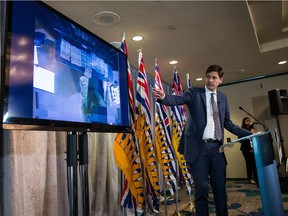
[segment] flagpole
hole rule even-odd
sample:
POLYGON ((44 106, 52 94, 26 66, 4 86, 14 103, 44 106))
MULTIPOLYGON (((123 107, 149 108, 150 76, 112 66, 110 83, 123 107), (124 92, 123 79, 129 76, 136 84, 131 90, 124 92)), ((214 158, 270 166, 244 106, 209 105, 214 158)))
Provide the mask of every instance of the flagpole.
MULTIPOLYGON (((167 189, 166 185, 165 176, 163 172, 161 170, 162 176, 163 191, 164 193, 164 203, 165 215, 167 216, 167 211, 168 213, 167 206, 167 195, 166 191, 167 189)), ((155 108, 154 106, 155 112, 156 114, 157 110, 156 112, 157 109, 156 106, 157 106, 155 102, 155 108)), ((157 161, 157 167, 159 167, 159 163, 158 160, 160 160, 160 157, 157 161)), ((157 139, 155 134, 155 139, 154 137, 155 143, 157 143, 156 139, 157 139)), ((159 197, 160 195, 159 199, 161 202, 161 192, 160 194, 159 197)), ((155 60, 155 65, 157 62, 157 57, 155 60)), ((152 87, 153 89, 153 87, 150 83, 150 86, 148 88, 152 87)), ((156 129, 156 122, 155 120, 154 124, 155 122, 155 125, 154 125, 156 129)), ((154 86, 154 88, 157 88, 157 86, 154 86)), ((155 148, 156 150, 156 147, 155 148)), ((161 164, 160 165, 161 167, 161 164)))
POLYGON ((164 201, 165 215, 167 216, 167 211, 168 213, 167 208, 167 193, 166 192, 167 188, 166 187, 165 177, 163 174, 163 179, 164 193, 164 201))
POLYGON ((176 190, 175 192, 176 200, 175 199, 176 205, 176 210, 174 214, 172 215, 175 216, 181 216, 178 210, 178 208, 179 194, 178 190, 179 170, 179 166, 178 159, 176 156, 176 165, 177 175, 176 173, 177 177, 176 190))
POLYGON ((189 203, 184 209, 185 212, 195 213, 196 211, 195 210, 195 206, 192 200, 192 196, 190 192, 189 194, 190 202, 189 203))
MULTIPOLYGON (((190 202, 189 203, 183 210, 186 212, 195 213, 195 206, 192 200, 192 189, 190 186, 190 190, 188 189, 189 194, 189 198, 190 202)), ((188 73, 186 74, 187 82, 187 88, 190 88, 191 87, 190 74, 188 73)))
POLYGON ((190 201, 189 204, 182 210, 186 212, 195 213, 196 212, 194 202, 193 204, 191 190, 187 192, 189 192, 189 199, 190 201))
MULTIPOLYGON (((147 210, 147 202, 148 204, 147 200, 146 187, 146 169, 144 165, 143 164, 142 166, 142 157, 140 149, 139 141, 137 137, 135 140, 136 140, 136 143, 140 157, 140 167, 142 171, 142 177, 143 175, 142 182, 143 191, 145 203, 145 212, 144 212, 145 214, 143 215, 146 215, 148 211, 147 210), (144 167, 144 168, 143 170, 143 165, 144 167)), ((135 135, 136 137, 136 132, 135 135)))
MULTIPOLYGON (((125 178, 124 174, 120 168, 120 176, 121 174, 120 179, 121 183, 120 198, 122 193, 122 192, 124 189, 124 184, 125 178)), ((127 208, 121 205, 122 212, 122 216, 123 216, 127 215, 126 209, 127 208)))
MULTIPOLYGON (((179 164, 176 151, 178 150, 173 148, 174 149, 175 156, 176 170, 176 184, 175 197, 175 201, 176 209, 174 214, 173 215, 173 216, 177 216, 180 215, 179 210, 178 212, 178 207, 179 195, 178 190, 179 184, 178 186, 179 178, 179 164)), ((172 71, 174 71, 176 69, 176 65, 174 64, 172 67, 172 71)), ((173 147, 173 145, 171 146, 173 147)))
MULTIPOLYGON (((136 139, 137 146, 139 150, 140 157, 141 161, 140 159, 141 163, 140 164, 141 168, 144 167, 144 169, 142 169, 143 177, 142 179, 143 191, 145 203, 145 213, 146 215, 148 211, 147 209, 148 203, 146 191, 146 177, 147 179, 146 172, 146 168, 143 162, 143 167, 142 165, 142 161, 143 155, 141 155, 141 153, 139 141, 140 140, 136 139)), ((141 50, 143 49, 138 49, 137 51, 138 53, 143 51, 141 50)))

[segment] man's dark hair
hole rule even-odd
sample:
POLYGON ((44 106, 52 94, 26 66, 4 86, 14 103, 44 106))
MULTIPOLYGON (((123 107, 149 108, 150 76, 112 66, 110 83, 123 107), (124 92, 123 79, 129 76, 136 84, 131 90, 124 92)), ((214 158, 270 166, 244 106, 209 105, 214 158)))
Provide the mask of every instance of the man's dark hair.
POLYGON ((210 65, 207 69, 205 75, 209 73, 214 71, 217 72, 218 72, 219 77, 222 78, 224 74, 223 70, 222 72, 222 67, 218 65, 210 65))

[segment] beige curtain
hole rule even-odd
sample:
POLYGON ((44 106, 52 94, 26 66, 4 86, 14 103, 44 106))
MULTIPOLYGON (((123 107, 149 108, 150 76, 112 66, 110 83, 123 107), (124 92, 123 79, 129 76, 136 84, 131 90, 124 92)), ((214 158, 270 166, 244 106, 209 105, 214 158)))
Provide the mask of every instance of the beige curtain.
MULTIPOLYGON (((61 216, 70 214, 68 200, 66 161, 66 147, 67 137, 66 132, 26 131, 17 130, 15 131, 4 131, 3 141, 1 147, 1 184, 2 188, 1 192, 1 215, 15 215, 32 216, 46 215, 61 216)), ((91 215, 121 215, 119 200, 120 195, 119 172, 115 164, 112 152, 114 138, 114 134, 104 133, 88 133, 89 145, 89 163, 88 167, 89 173, 89 191, 91 215)), ((82 215, 80 183, 78 179, 79 203, 79 215, 82 215)))
POLYGON ((120 177, 121 175, 117 165, 114 159, 113 151, 114 135, 113 133, 90 133, 89 136, 89 173, 91 178, 90 183, 91 184, 90 191, 91 215, 121 215, 120 201, 121 185, 120 177))

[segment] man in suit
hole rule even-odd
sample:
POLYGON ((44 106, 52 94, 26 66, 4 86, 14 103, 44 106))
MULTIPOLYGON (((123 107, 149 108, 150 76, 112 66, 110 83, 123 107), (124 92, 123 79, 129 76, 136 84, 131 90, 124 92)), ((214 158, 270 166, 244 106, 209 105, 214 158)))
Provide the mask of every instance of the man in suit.
POLYGON ((239 127, 231 121, 229 108, 226 96, 217 90, 218 85, 222 83, 224 73, 219 65, 212 65, 207 68, 205 75, 205 88, 188 88, 182 95, 168 95, 159 89, 153 89, 153 94, 157 101, 166 105, 171 106, 187 104, 189 110, 189 114, 179 146, 178 151, 183 154, 191 169, 192 174, 195 186, 195 198, 196 216, 203 216, 209 215, 208 208, 208 183, 209 177, 214 197, 217 216, 224 216, 228 215, 227 204, 227 197, 225 184, 226 180, 226 159, 224 153, 219 153, 219 147, 223 144, 224 132, 224 128, 236 135, 240 137, 251 135, 251 132, 239 127))

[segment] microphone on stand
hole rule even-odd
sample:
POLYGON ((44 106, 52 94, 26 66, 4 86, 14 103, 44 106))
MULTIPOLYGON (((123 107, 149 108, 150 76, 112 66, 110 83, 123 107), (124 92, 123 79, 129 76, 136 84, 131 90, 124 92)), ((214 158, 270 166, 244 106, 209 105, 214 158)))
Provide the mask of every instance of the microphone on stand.
POLYGON ((252 125, 257 124, 261 124, 265 130, 265 131, 269 131, 269 129, 266 125, 261 122, 248 112, 241 106, 239 106, 239 109, 243 111, 253 118, 253 119, 256 121, 252 123, 252 125))
POLYGON ((260 123, 256 122, 252 122, 254 123, 250 123, 250 128, 253 129, 254 129, 255 125, 260 123))

